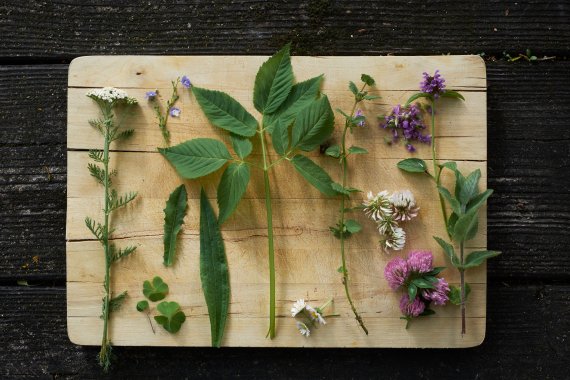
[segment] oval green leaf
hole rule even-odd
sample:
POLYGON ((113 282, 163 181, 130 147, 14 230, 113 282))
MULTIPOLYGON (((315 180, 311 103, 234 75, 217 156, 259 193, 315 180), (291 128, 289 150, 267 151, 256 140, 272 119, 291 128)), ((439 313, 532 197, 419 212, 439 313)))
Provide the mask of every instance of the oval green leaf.
POLYGON ((475 251, 470 253, 466 258, 463 267, 465 269, 478 266, 482 264, 486 260, 490 258, 495 257, 502 253, 498 251, 491 251, 485 250, 483 251, 475 251))
POLYGON ((201 177, 211 173, 219 169, 231 158, 230 154, 224 144, 220 141, 208 138, 193 139, 172 147, 166 148, 159 148, 159 152, 173 165, 180 176, 184 178, 193 179, 201 177))
POLYGON ((420 173, 427 172, 427 166, 424 160, 419 159, 415 158, 408 158, 398 162, 397 167, 402 170, 407 172, 414 173, 420 173))
POLYGON ((227 168, 222 175, 217 191, 217 200, 219 207, 219 225, 223 224, 227 219, 235 210, 246 190, 250 177, 250 170, 248 165, 243 163, 232 163, 227 168))
POLYGON ((325 195, 333 196, 338 193, 331 187, 332 180, 328 174, 320 167, 308 158, 302 155, 295 155, 291 160, 291 162, 299 173, 311 184, 325 195))
POLYGON ((251 154, 253 146, 251 142, 248 138, 231 133, 230 134, 230 138, 234 151, 239 158, 244 159, 251 154))

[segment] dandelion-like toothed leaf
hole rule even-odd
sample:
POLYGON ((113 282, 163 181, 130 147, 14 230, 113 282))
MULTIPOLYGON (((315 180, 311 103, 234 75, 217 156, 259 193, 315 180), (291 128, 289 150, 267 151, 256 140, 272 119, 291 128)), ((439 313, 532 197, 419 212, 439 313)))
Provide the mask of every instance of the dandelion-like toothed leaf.
POLYGON ((349 146, 348 152, 352 154, 366 154, 369 152, 364 148, 359 147, 355 146, 351 146, 350 148, 349 146))
POLYGON ((152 284, 149 280, 144 281, 143 286, 143 293, 150 301, 155 302, 164 299, 169 291, 169 287, 160 277, 156 276, 152 279, 152 284))
POLYGON ((276 112, 270 115, 266 116, 267 131, 272 134, 277 121, 277 120, 281 120, 285 125, 289 126, 293 121, 299 112, 306 107, 312 104, 313 101, 316 100, 319 94, 323 76, 321 75, 296 84, 294 84, 289 95, 276 112))
POLYGON ((462 214, 461 206, 458 200, 453 197, 449 191, 445 188, 441 186, 438 186, 437 188, 439 192, 449 203, 452 208, 452 209, 457 215, 462 214))
POLYGON ((339 158, 340 156, 340 149, 339 145, 332 145, 326 149, 325 154, 334 158, 339 158))
POLYGON ((230 133, 230 138, 234 152, 236 153, 236 155, 242 159, 245 159, 252 151, 253 146, 251 142, 248 138, 234 134, 235 133, 230 133))
MULTIPOLYGON (((449 299, 450 302, 455 305, 461 305, 461 288, 456 286, 450 286, 449 299)), ((467 300, 469 295, 471 291, 470 285, 467 283, 465 283, 465 300, 467 300)))
POLYGON ((122 305, 128 293, 126 290, 118 295, 110 299, 109 304, 109 311, 113 312, 114 311, 118 311, 122 305))
POLYGON ((440 238, 434 236, 433 238, 435 239, 437 243, 441 246, 444 251, 444 252, 449 259, 453 266, 457 267, 461 264, 458 258, 452 245, 440 238))
POLYGON ((452 90, 446 90, 440 94, 441 97, 454 98, 459 99, 465 101, 465 99, 462 94, 459 93, 459 92, 452 90))
POLYGON ((253 102, 256 109, 263 114, 271 114, 275 112, 288 97, 293 85, 293 74, 290 57, 290 44, 288 44, 261 65, 256 76, 254 85, 253 102))
POLYGON ((164 210, 164 236, 163 240, 164 246, 163 264, 166 266, 172 266, 174 262, 176 254, 176 242, 179 231, 180 232, 187 209, 187 193, 184 185, 179 185, 170 195, 164 210))
POLYGON ((465 269, 478 266, 482 264, 486 260, 490 258, 495 257, 502 253, 498 251, 491 251, 485 250, 483 251, 476 251, 472 252, 466 257, 463 265, 461 266, 465 269))
POLYGON ((323 169, 308 158, 302 155, 295 155, 291 160, 291 162, 295 168, 307 181, 324 194, 331 196, 336 195, 336 191, 332 187, 332 180, 328 174, 323 169))
POLYGON ((370 75, 366 74, 361 74, 361 81, 365 83, 365 84, 369 86, 373 86, 375 83, 375 81, 370 75))
POLYGON ((297 148, 304 151, 309 151, 314 150, 330 137, 334 129, 334 116, 327 96, 322 96, 321 98, 313 102, 310 106, 303 109, 298 115, 293 126, 291 138, 291 144, 292 148, 297 148))
POLYGON ((478 214, 476 210, 472 210, 472 211, 460 216, 455 224, 452 236, 454 241, 459 242, 464 242, 470 240, 474 238, 477 232, 478 228, 478 214))
POLYGON ((192 90, 202 110, 210 122, 218 127, 241 136, 250 137, 254 135, 257 129, 257 122, 253 116, 236 100, 227 94, 219 91, 209 90, 193 86, 192 90))
POLYGON ((202 188, 200 199, 200 274, 202 286, 208 310, 211 328, 211 338, 212 346, 219 347, 221 344, 225 328, 230 296, 230 288, 228 268, 224 245, 217 219, 203 189, 202 188))
POLYGON ((407 101, 405 105, 406 107, 416 100, 422 98, 427 98, 432 101, 434 100, 434 98, 432 94, 422 92, 418 92, 418 93, 413 94, 407 101))
POLYGON ((211 173, 222 167, 231 157, 225 145, 220 141, 208 138, 193 139, 172 147, 166 148, 159 148, 159 152, 173 165, 180 176, 184 178, 193 179, 201 177, 211 173))
POLYGON ((466 205, 472 199, 478 195, 478 185, 481 175, 480 168, 471 173, 466 177, 460 190, 458 200, 462 205, 466 205))
POLYGON ((220 225, 224 223, 230 215, 234 212, 245 192, 250 179, 250 170, 248 164, 238 163, 231 163, 226 169, 222 175, 217 191, 217 200, 219 207, 219 219, 218 221, 220 225))
POLYGON ((179 331, 186 318, 185 314, 181 311, 179 303, 174 302, 170 302, 164 301, 157 305, 157 310, 162 314, 154 317, 155 321, 163 327, 167 331, 170 333, 175 333, 179 331))
POLYGON ((427 166, 424 160, 419 159, 415 158, 408 158, 398 162, 397 167, 402 170, 407 172, 414 173, 422 173, 427 172, 427 166))
POLYGON ((272 141, 273 147, 276 152, 281 155, 285 155, 289 146, 289 125, 285 123, 282 119, 278 119, 274 125, 274 129, 272 133, 272 141))

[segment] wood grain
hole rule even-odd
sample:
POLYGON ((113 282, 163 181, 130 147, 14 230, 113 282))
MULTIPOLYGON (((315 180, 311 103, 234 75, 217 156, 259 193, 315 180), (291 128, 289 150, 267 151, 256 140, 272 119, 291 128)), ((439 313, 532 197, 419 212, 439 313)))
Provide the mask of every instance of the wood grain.
MULTIPOLYGON (((189 320, 179 335, 152 334, 146 318, 133 318, 136 299, 129 300, 127 312, 117 314, 113 320, 112 338, 115 345, 208 345, 208 324, 198 278, 198 224, 197 181, 187 181, 189 192, 189 210, 180 244, 179 261, 171 273, 152 263, 160 252, 164 201, 180 180, 173 169, 155 150, 162 143, 151 108, 143 101, 144 91, 155 87, 166 90, 171 79, 186 73, 196 85, 228 92, 243 104, 251 104, 251 84, 264 57, 127 57, 84 57, 74 60, 70 67, 68 101, 68 209, 67 216, 68 328, 71 340, 81 344, 98 344, 101 326, 99 317, 102 263, 98 246, 81 222, 85 216, 101 217, 100 191, 86 172, 87 149, 98 148, 99 137, 85 121, 96 116, 96 107, 83 95, 91 87, 113 86, 126 89, 142 103, 130 119, 139 137, 113 147, 112 164, 120 173, 116 182, 118 192, 139 189, 140 198, 135 205, 113 216, 114 238, 122 244, 134 243, 139 246, 137 256, 119 265, 115 271, 113 287, 140 296, 141 282, 161 273, 171 286, 182 288, 171 295, 182 305, 189 320)), ((363 215, 357 216, 365 227, 364 232, 350 241, 349 264, 355 300, 371 332, 369 337, 360 333, 345 301, 338 272, 338 243, 327 230, 336 218, 337 200, 324 198, 283 163, 272 172, 277 254, 279 337, 273 341, 264 339, 267 281, 262 181, 259 172, 252 173, 252 182, 235 214, 223 228, 227 246, 232 292, 229 321, 224 346, 403 347, 468 347, 480 344, 485 334, 486 269, 482 267, 468 275, 474 287, 468 318, 468 335, 461 337, 456 328, 460 320, 457 308, 448 308, 435 318, 422 320, 413 330, 403 330, 398 307, 398 294, 388 289, 382 277, 382 269, 390 257, 379 252, 375 228, 363 215), (337 316, 315 339, 304 341, 294 328, 294 320, 286 315, 293 301, 305 296, 315 303, 334 297, 337 316), (435 333, 443 338, 436 343, 430 338, 435 333)), ((457 160, 463 170, 483 169, 483 187, 486 182, 486 84, 484 64, 479 57, 471 56, 428 57, 293 57, 293 65, 299 81, 325 73, 324 90, 335 107, 348 107, 351 97, 346 87, 354 72, 366 72, 376 78, 382 101, 368 104, 364 111, 370 119, 389 112, 391 105, 404 102, 418 84, 418 72, 439 69, 446 73, 448 86, 465 91, 467 102, 443 101, 437 116, 442 120, 438 150, 442 159, 457 160)), ((383 133, 371 121, 369 126, 355 133, 347 143, 367 148, 372 153, 352 165, 351 184, 366 191, 395 190, 409 187, 416 193, 422 216, 409 224, 407 253, 412 248, 439 251, 432 235, 445 236, 437 204, 437 195, 428 179, 402 173, 396 167, 397 160, 408 156, 402 146, 386 146, 383 133)), ((180 104, 183 116, 170 125, 175 143, 194 137, 223 137, 210 125, 189 93, 184 91, 180 104)), ((314 153, 313 158, 334 176, 338 169, 336 160, 314 153)), ((471 247, 486 248, 486 218, 483 212, 480 221, 481 229, 471 247)), ((199 180, 213 198, 219 174, 199 180)), ((429 146, 418 149, 417 157, 430 157, 429 146)), ((459 281, 454 270, 445 275, 451 283, 459 281)), ((442 255, 436 255, 438 264, 446 265, 442 255)), ((453 178, 448 175, 444 179, 449 185, 453 178)), ((354 198, 355 203, 362 202, 361 195, 354 198)))

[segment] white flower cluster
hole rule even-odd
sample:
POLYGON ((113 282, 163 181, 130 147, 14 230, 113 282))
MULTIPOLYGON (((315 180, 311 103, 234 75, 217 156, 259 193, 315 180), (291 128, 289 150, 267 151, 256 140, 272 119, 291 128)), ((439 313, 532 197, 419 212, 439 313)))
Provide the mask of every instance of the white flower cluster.
POLYGON ((115 88, 111 87, 101 88, 95 89, 88 91, 86 95, 92 99, 102 101, 111 104, 124 101, 128 104, 136 104, 137 102, 135 98, 130 98, 125 91, 115 88))
POLYGON ((382 236, 380 244, 384 251, 395 250, 403 250, 406 240, 406 232, 399 226, 399 222, 405 222, 415 218, 418 214, 419 209, 416 205, 415 199, 411 191, 407 190, 397 191, 392 194, 385 190, 374 195, 372 192, 368 192, 367 199, 363 204, 365 214, 370 218, 377 223, 377 227, 379 232, 382 236))
POLYGON ((315 326, 318 324, 322 325, 326 325, 326 321, 323 316, 323 310, 332 300, 328 302, 324 305, 320 307, 314 308, 306 303, 304 299, 298 299, 293 305, 291 309, 291 313, 292 317, 297 318, 303 315, 306 319, 306 322, 296 321, 296 326, 300 333, 306 337, 310 337, 311 331, 308 325, 315 326))

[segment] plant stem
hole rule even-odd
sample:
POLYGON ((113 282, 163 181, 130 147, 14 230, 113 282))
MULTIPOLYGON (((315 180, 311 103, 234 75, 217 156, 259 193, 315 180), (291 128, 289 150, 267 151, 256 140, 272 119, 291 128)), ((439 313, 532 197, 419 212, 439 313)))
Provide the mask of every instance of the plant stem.
MULTIPOLYGON (((465 269, 459 269, 460 273, 460 279, 461 301, 461 308, 462 328, 461 333, 463 336, 466 332, 466 319, 465 296, 465 279, 464 277, 465 273, 465 269)), ((460 259, 462 266, 464 263, 464 244, 462 241, 460 244, 460 259)))
POLYGON ((265 192, 265 202, 267 219, 268 239, 269 270, 270 280, 270 311, 269 330, 267 336, 272 340, 275 336, 275 273, 274 250, 273 232, 272 213, 272 208, 269 176, 268 171, 271 165, 270 164, 268 158, 264 131, 260 129, 259 134, 262 148, 265 192))
MULTIPOLYGON (((441 175, 442 169, 438 167, 437 163, 436 150, 435 124, 435 102, 433 99, 431 102, 431 135, 432 139, 431 148, 433 167, 436 184, 438 188, 441 186, 441 175)), ((445 203, 442 195, 438 192, 439 200, 443 218, 445 225, 445 229, 447 232, 448 219, 447 212, 445 207, 445 203)), ((451 237, 448 231, 448 238, 452 238, 451 237)))
MULTIPOLYGON (((345 202, 346 196, 342 193, 339 212, 340 216, 339 228, 340 232, 339 236, 340 238, 340 248, 342 263, 342 273, 343 277, 342 280, 347 298, 356 319, 366 335, 368 335, 368 331, 361 317, 356 310, 349 291, 348 280, 348 273, 346 265, 345 244, 344 228, 345 214, 345 202)), ((347 184, 347 164, 346 160, 347 156, 346 143, 346 134, 350 126, 349 120, 346 120, 341 142, 341 148, 340 163, 342 174, 342 185, 344 189, 347 184)), ((353 116, 358 101, 355 100, 350 115, 353 116)), ((361 92, 363 91, 366 85, 361 88, 361 92)))

